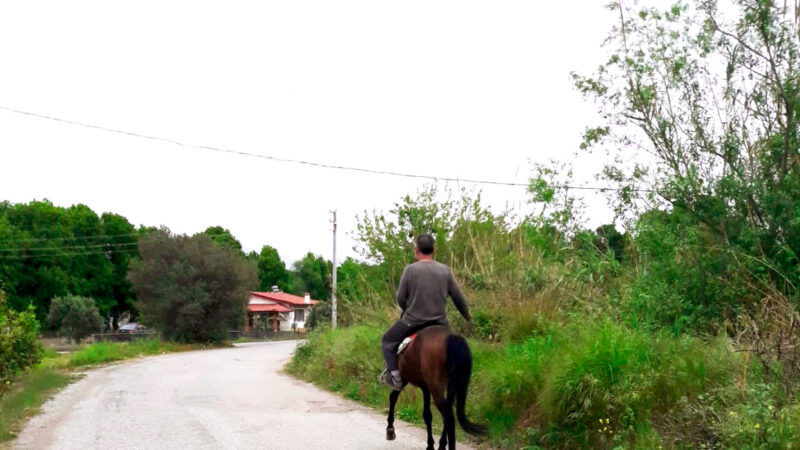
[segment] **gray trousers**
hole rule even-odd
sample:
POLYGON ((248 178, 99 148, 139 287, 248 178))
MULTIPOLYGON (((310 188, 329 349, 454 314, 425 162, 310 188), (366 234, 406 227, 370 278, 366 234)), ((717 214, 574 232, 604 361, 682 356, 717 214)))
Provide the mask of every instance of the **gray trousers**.
POLYGON ((397 350, 403 339, 421 330, 426 327, 434 325, 439 325, 448 326, 447 320, 429 322, 417 325, 407 325, 401 320, 397 320, 387 331, 382 338, 382 350, 388 371, 398 370, 398 359, 397 350))

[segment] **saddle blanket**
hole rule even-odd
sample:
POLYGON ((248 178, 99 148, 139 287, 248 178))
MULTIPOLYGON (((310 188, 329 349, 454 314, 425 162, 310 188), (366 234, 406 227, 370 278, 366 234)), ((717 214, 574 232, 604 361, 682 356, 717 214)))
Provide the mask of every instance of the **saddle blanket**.
POLYGON ((416 334, 410 335, 412 336, 407 337, 403 340, 398 348, 397 355, 401 354, 409 344, 413 341, 416 336, 416 334))

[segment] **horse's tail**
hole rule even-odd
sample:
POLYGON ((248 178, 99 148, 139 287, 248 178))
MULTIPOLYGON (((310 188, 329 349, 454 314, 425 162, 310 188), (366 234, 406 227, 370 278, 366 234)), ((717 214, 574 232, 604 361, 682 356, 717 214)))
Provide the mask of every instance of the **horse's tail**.
POLYGON ((467 418, 465 412, 468 385, 470 380, 472 368, 472 355, 466 340, 460 335, 450 334, 447 340, 447 348, 446 365, 448 380, 447 392, 448 400, 455 396, 456 410, 458 420, 463 430, 470 434, 482 436, 487 434, 487 429, 485 425, 472 423, 467 418))

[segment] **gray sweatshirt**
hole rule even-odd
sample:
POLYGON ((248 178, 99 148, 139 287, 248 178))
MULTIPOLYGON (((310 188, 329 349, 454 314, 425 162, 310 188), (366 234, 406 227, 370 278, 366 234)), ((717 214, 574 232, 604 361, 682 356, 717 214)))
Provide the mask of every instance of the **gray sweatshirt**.
POLYGON ((446 300, 449 295, 458 310, 465 318, 469 317, 469 313, 465 298, 455 280, 449 267, 436 261, 419 261, 407 266, 404 271, 397 290, 396 301, 403 311, 401 319, 406 325, 413 326, 421 325, 428 322, 437 322, 447 325, 446 308, 446 300))

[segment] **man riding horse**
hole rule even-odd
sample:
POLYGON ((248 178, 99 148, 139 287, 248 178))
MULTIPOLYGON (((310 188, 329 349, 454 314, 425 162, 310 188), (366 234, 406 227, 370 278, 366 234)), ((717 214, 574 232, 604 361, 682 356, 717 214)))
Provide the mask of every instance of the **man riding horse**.
POLYGON ((415 256, 417 261, 405 268, 396 293, 396 302, 402 311, 400 319, 396 321, 382 337, 382 349, 387 369, 380 375, 380 381, 398 391, 402 390, 404 383, 400 375, 397 351, 400 344, 405 338, 431 325, 449 326, 446 314, 446 302, 449 295, 458 310, 471 326, 471 317, 464 297, 449 267, 434 260, 434 238, 428 234, 423 234, 417 237, 415 244, 415 256))

